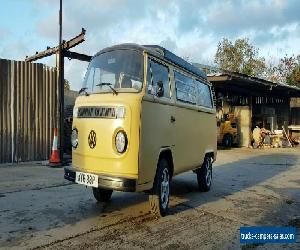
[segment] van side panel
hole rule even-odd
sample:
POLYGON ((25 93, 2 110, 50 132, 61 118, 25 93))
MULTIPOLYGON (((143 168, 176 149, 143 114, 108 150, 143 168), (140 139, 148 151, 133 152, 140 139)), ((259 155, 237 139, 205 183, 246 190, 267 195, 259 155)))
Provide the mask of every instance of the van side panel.
POLYGON ((174 107, 166 103, 155 101, 153 96, 144 96, 142 101, 141 116, 140 146, 139 169, 139 184, 150 183, 149 185, 152 187, 153 181, 155 176, 158 159, 161 149, 165 147, 168 148, 172 148, 174 144, 173 124, 169 121, 172 114, 174 107))
POLYGON ((173 172, 178 173, 197 168, 202 165, 206 152, 216 152, 216 121, 215 114, 213 113, 204 112, 198 109, 191 109, 187 108, 187 105, 182 105, 178 104, 175 108, 175 112, 176 122, 175 126, 176 130, 175 135, 175 148, 173 158, 175 168, 173 172))

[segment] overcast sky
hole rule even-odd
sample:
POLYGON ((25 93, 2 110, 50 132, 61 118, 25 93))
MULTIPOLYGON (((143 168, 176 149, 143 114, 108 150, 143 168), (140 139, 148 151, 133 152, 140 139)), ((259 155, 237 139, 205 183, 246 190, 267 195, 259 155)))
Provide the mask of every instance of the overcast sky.
MULTIPOLYGON (((105 47, 120 43, 129 42, 144 44, 159 44, 181 56, 189 57, 191 61, 206 64, 212 64, 218 42, 224 37, 234 39, 247 36, 253 44, 260 49, 260 55, 275 61, 286 54, 300 54, 300 0, 218 0, 131 0, 63 0, 63 39, 68 40, 81 32, 81 26, 87 30, 86 41, 73 50, 91 55, 105 47)), ((59 0, 0 0, 1 7, 0 12, 0 58, 23 60, 26 55, 31 55, 38 51, 44 50, 48 46, 56 46, 58 42, 58 16, 59 0)), ((71 83, 72 89, 79 89, 87 64, 76 60, 66 60, 66 77, 71 83)), ((53 66, 56 58, 53 56, 39 61, 53 66)))

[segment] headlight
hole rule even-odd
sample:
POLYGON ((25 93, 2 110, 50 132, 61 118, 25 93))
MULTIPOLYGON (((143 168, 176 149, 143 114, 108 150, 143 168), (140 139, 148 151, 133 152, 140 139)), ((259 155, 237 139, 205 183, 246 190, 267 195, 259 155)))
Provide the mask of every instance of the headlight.
POLYGON ((78 144, 78 131, 75 127, 72 131, 71 136, 71 143, 73 148, 77 148, 78 144))
POLYGON ((119 131, 116 136, 115 138, 115 142, 116 148, 119 153, 122 153, 126 151, 127 145, 127 137, 125 132, 123 131, 119 131))

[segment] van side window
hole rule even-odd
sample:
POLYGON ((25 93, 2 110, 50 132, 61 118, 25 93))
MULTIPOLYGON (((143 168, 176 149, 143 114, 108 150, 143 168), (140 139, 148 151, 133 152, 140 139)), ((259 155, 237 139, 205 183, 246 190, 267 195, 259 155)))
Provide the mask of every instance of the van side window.
POLYGON ((193 79, 180 73, 175 71, 174 73, 175 79, 175 84, 177 100, 188 103, 195 104, 196 104, 196 91, 193 79))
POLYGON ((211 108, 212 108, 212 100, 210 88, 208 85, 200 81, 196 80, 196 87, 198 92, 197 95, 197 105, 206 107, 211 108))
POLYGON ((169 79, 169 71, 168 67, 165 66, 152 60, 148 60, 147 84, 147 93, 149 94, 153 94, 159 97, 163 97, 170 98, 169 79))

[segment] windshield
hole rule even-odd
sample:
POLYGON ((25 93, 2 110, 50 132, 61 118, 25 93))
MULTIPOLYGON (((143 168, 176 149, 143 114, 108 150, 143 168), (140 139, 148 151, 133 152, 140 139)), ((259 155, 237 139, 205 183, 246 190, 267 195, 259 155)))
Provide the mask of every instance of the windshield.
POLYGON ((114 90, 117 92, 138 92, 142 89, 143 75, 143 57, 142 53, 134 50, 116 50, 108 52, 99 55, 93 58, 88 67, 85 77, 84 81, 83 86, 88 93, 111 92, 114 90))

